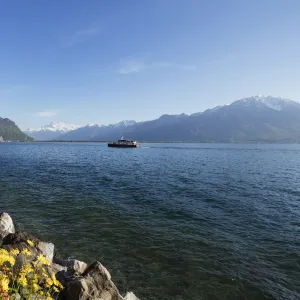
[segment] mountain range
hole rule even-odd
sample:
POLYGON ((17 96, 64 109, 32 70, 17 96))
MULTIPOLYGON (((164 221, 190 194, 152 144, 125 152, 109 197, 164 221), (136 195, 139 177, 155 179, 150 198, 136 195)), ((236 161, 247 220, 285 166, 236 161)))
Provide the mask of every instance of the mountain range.
POLYGON ((46 125, 39 128, 33 129, 35 128, 30 128, 24 131, 27 134, 32 137, 36 140, 50 140, 55 139, 61 135, 66 133, 70 131, 78 129, 80 126, 78 125, 70 124, 62 122, 54 121, 53 121, 48 125, 46 125))
MULTIPOLYGON (((260 142, 264 143, 273 142, 300 142, 300 104, 294 101, 278 97, 266 96, 255 96, 238 100, 228 105, 220 106, 200 112, 189 115, 184 114, 174 115, 163 115, 157 119, 143 122, 125 121, 107 126, 92 124, 77 128, 79 126, 65 124, 65 131, 56 131, 52 138, 49 138, 49 131, 54 132, 46 126, 39 130, 25 131, 30 135, 38 139, 75 140, 111 140, 118 139, 122 136, 129 139, 134 139, 140 141, 174 141, 197 142, 224 142, 255 143, 260 142)), ((49 128, 53 127, 53 122, 52 124, 49 128)))
POLYGON ((0 117, 0 141, 23 141, 21 142, 28 141, 33 141, 33 139, 34 138, 30 137, 21 131, 19 127, 12 121, 9 119, 0 117))

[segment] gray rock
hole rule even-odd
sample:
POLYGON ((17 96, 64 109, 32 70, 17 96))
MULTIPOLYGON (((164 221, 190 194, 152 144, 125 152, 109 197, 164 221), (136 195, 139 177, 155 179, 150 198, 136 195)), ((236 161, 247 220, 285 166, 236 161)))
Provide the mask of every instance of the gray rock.
POLYGON ((72 275, 77 274, 75 275, 80 275, 85 272, 85 271, 87 268, 87 264, 84 262, 78 260, 72 259, 68 259, 66 260, 60 260, 59 263, 62 266, 67 267, 68 272, 72 275))
POLYGON ((8 231, 4 231, 0 230, 0 241, 1 241, 10 233, 8 231))
POLYGON ((2 231, 6 231, 10 233, 15 233, 15 229, 12 218, 11 219, 10 215, 4 212, 0 214, 0 230, 2 231))
POLYGON ((111 280, 111 276, 107 269, 99 262, 95 262, 87 268, 83 274, 81 275, 85 276, 90 275, 88 276, 95 277, 101 277, 103 281, 104 280, 111 280))
POLYGON ((105 300, 124 300, 119 293, 117 288, 111 280, 111 276, 107 269, 99 262, 94 262, 91 266, 90 265, 83 274, 87 281, 90 288, 90 294, 93 294, 94 297, 99 297, 105 300))
POLYGON ((127 292, 126 297, 125 295, 124 300, 139 300, 135 295, 135 294, 131 292, 127 292))
POLYGON ((66 300, 84 300, 89 299, 89 287, 85 279, 83 278, 74 278, 74 280, 70 281, 65 291, 64 290, 66 300))
POLYGON ((86 269, 82 276, 78 277, 74 277, 66 283, 67 288, 65 290, 65 297, 67 300, 76 299, 85 300, 89 299, 110 300, 123 300, 123 297, 119 293, 117 288, 111 280, 111 276, 107 269, 99 262, 95 262, 86 269))
POLYGON ((61 269, 57 272, 53 271, 56 275, 57 280, 59 280, 63 286, 67 285, 69 281, 73 281, 74 277, 79 277, 85 270, 87 266, 84 262, 73 259, 68 259, 66 260, 55 260, 59 263, 57 264, 51 264, 54 266, 59 266, 61 269))
POLYGON ((13 294, 10 296, 9 297, 10 300, 21 300, 21 297, 19 293, 14 293, 16 294, 13 294))
POLYGON ((57 280, 64 286, 67 286, 68 284, 74 277, 70 276, 69 272, 66 271, 66 270, 62 270, 56 273, 56 275, 57 280))
POLYGON ((25 232, 17 232, 15 233, 10 233, 6 235, 3 239, 3 245, 15 245, 26 244, 28 249, 29 247, 32 248, 34 247, 30 246, 28 241, 32 242, 35 248, 42 254, 46 257, 46 259, 50 261, 50 264, 53 260, 54 254, 54 245, 53 243, 43 242, 29 234, 25 232))
POLYGON ((40 240, 25 232, 16 232, 14 233, 10 233, 3 238, 3 245, 11 245, 23 243, 28 244, 28 240, 29 241, 33 242, 34 245, 37 245, 40 241, 40 240))
POLYGON ((61 266, 60 264, 52 263, 51 266, 52 273, 56 274, 57 273, 63 271, 67 271, 67 267, 61 266))
POLYGON ((37 248, 41 251, 48 261, 52 262, 53 261, 54 253, 54 245, 53 243, 43 242, 38 242, 37 244, 37 248))

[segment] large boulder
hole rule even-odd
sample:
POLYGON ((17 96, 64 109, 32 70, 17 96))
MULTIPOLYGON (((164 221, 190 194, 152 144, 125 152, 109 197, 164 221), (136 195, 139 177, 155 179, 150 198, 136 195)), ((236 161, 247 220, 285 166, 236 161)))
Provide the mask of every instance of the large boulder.
POLYGON ((45 242, 38 242, 36 246, 43 254, 46 258, 48 261, 52 263, 54 255, 54 245, 53 243, 45 242))
POLYGON ((65 299, 68 300, 85 300, 89 299, 89 294, 90 288, 85 278, 79 278, 74 277, 68 284, 66 288, 63 292, 65 295, 65 299))
POLYGON ((87 277, 85 276, 89 276, 96 279, 96 280, 99 279, 100 281, 104 281, 111 280, 111 276, 107 269, 103 266, 100 262, 96 261, 86 269, 82 276, 87 277))
POLYGON ((13 221, 9 214, 8 214, 4 212, 0 214, 0 231, 7 231, 9 233, 14 233, 15 231, 15 229, 13 221))
POLYGON ((54 244, 52 243, 43 242, 29 234, 25 232, 18 232, 14 233, 11 233, 6 235, 3 239, 3 245, 11 245, 26 244, 29 246, 34 247, 42 253, 50 263, 53 261, 54 253, 54 244))
POLYGON ((130 292, 128 292, 124 298, 124 300, 139 300, 135 295, 134 293, 130 292))
POLYGON ((23 243, 28 244, 28 241, 32 242, 34 247, 36 245, 40 242, 40 240, 25 232, 17 232, 15 233, 11 233, 4 237, 3 240, 3 245, 13 245, 23 243))
POLYGON ((2 242, 2 240, 10 233, 8 231, 4 231, 0 230, 0 242, 2 242))
MULTIPOLYGON (((70 282, 76 277, 81 276, 81 274, 85 271, 87 267, 87 263, 78 260, 72 259, 60 260, 56 259, 56 261, 57 265, 61 266, 62 269, 57 272, 56 273, 56 278, 60 281, 63 286, 65 286, 70 282)), ((54 265, 56 264, 51 264, 54 265)))
POLYGON ((123 297, 119 293, 117 288, 111 280, 111 276, 107 269, 99 262, 95 262, 85 270, 81 277, 77 277, 75 276, 67 282, 65 292, 65 300, 86 300, 90 299, 113 300, 123 300, 123 297))
POLYGON ((85 271, 87 268, 87 264, 84 262, 74 259, 67 259, 65 260, 61 260, 57 261, 59 265, 66 267, 68 272, 69 272, 70 276, 73 275, 80 275, 85 272, 85 271))

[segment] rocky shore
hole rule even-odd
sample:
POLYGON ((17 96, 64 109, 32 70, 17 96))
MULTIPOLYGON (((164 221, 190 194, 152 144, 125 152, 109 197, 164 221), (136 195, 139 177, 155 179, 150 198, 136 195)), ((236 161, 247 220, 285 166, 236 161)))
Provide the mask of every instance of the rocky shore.
POLYGON ((103 300, 139 300, 131 291, 124 296, 120 295, 119 291, 111 279, 111 276, 107 269, 98 261, 94 262, 89 266, 84 262, 74 259, 54 259, 55 247, 53 243, 42 241, 25 232, 16 232, 13 221, 9 214, 5 213, 0 213, 0 299, 5 300, 17 300, 26 299, 35 300, 39 299, 82 300, 88 300, 92 299, 103 300))

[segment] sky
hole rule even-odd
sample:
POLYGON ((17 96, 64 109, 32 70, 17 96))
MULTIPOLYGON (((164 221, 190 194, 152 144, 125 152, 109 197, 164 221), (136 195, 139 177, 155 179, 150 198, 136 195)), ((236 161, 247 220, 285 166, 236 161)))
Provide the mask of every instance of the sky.
POLYGON ((0 116, 12 119, 23 129, 45 125, 53 120, 82 125, 91 123, 108 124, 131 119, 139 121, 154 119, 163 114, 194 113, 239 99, 260 94, 278 96, 300 101, 300 0, 127 0, 90 0, 86 1, 70 0, 61 1, 57 0, 1 0, 0 5, 0 116))

